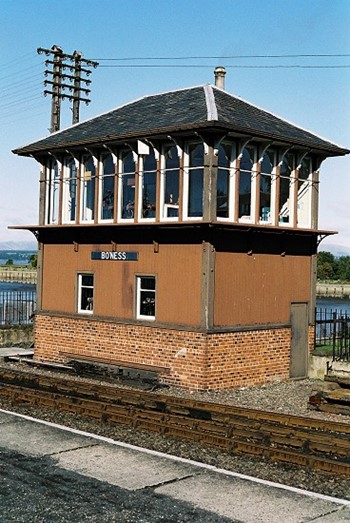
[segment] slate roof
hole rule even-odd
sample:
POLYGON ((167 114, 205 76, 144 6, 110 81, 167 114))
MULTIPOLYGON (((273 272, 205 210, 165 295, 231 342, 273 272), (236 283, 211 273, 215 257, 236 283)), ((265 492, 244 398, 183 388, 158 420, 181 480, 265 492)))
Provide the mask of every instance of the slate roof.
POLYGON ((165 133, 206 127, 223 129, 262 138, 309 147, 319 150, 329 155, 346 155, 348 150, 319 137, 276 116, 213 86, 206 84, 201 86, 147 96, 93 118, 52 134, 45 138, 14 150, 14 153, 26 156, 32 154, 82 145, 104 143, 131 138, 140 138, 165 133))

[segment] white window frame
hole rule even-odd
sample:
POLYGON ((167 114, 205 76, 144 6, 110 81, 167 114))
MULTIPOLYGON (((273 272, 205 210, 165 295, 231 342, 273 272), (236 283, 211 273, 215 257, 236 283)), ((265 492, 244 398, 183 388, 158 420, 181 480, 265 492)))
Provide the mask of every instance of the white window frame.
POLYGON ((163 145, 162 149, 160 171, 161 169, 160 184, 160 220, 170 222, 176 222, 180 220, 179 212, 180 208, 180 197, 181 199, 180 190, 180 163, 181 155, 180 151, 179 146, 174 145, 177 151, 177 155, 179 160, 179 165, 177 169, 166 169, 165 149, 170 145, 172 145, 168 143, 163 145), (166 216, 166 206, 171 204, 165 204, 165 184, 166 172, 178 170, 179 182, 179 189, 178 202, 177 204, 173 204, 173 208, 178 210, 178 216, 172 217, 166 216))
POLYGON ((155 321, 156 317, 156 303, 157 281, 155 275, 136 275, 136 319, 141 320, 151 321, 155 321), (145 315, 141 314, 141 295, 142 291, 153 292, 154 294, 154 300, 155 300, 154 304, 155 310, 154 315, 150 316, 151 315, 145 315), (143 278, 150 278, 154 279, 154 284, 155 290, 143 289, 141 283, 143 278))
POLYGON ((223 168, 218 165, 217 170, 217 177, 218 175, 219 169, 225 169, 229 171, 229 184, 228 191, 229 189, 228 206, 228 217, 218 217, 216 208, 216 220, 224 222, 232 222, 234 219, 234 208, 236 200, 236 194, 235 196, 236 188, 237 169, 236 164, 237 164, 236 153, 237 148, 234 142, 231 143, 224 140, 221 145, 227 144, 231 144, 231 155, 228 169, 223 168))
POLYGON ((274 213, 276 198, 276 185, 277 175, 276 177, 277 169, 277 150, 272 148, 265 150, 263 155, 259 161, 260 166, 259 173, 259 178, 260 180, 258 188, 259 192, 259 205, 258 214, 259 224, 266 225, 270 225, 274 223, 274 213), (260 216, 261 189, 261 176, 270 176, 270 205, 269 218, 266 220, 261 219, 260 216), (270 158, 270 154, 272 155, 271 174, 262 172, 263 158, 266 153, 270 158))
POLYGON ((78 179, 79 165, 76 159, 69 157, 65 157, 63 165, 63 181, 62 200, 62 223, 75 223, 77 218, 78 210, 77 206, 78 186, 78 179), (71 162, 74 162, 76 170, 75 184, 75 192, 76 196, 75 207, 75 219, 73 220, 69 219, 68 217, 70 213, 69 208, 69 203, 71 203, 71 200, 69 200, 69 184, 71 179, 70 174, 70 166, 69 166, 71 162))
POLYGON ((312 194, 313 172, 313 167, 314 161, 311 156, 305 156, 305 160, 306 159, 310 161, 310 169, 307 178, 304 179, 302 184, 299 189, 299 182, 302 180, 299 177, 300 167, 297 168, 298 174, 297 186, 296 195, 297 205, 296 216, 297 228, 307 229, 311 228, 312 216, 312 194), (299 224, 300 218, 303 214, 304 212, 306 216, 306 222, 299 224), (306 210, 302 211, 300 206, 306 204, 306 210), (300 189, 305 183, 305 189, 299 193, 300 189))
MULTIPOLYGON (((142 216, 143 212, 143 187, 144 171, 145 155, 139 155, 139 166, 138 185, 139 189, 138 194, 138 222, 144 222, 151 223, 156 221, 156 217, 147 218, 142 216)), ((154 171, 146 171, 147 173, 149 172, 153 173, 154 172, 156 189, 156 199, 157 197, 157 165, 154 171)), ((157 152, 158 151, 154 150, 156 163, 157 163, 157 152)), ((155 213, 157 208, 157 201, 155 203, 156 208, 155 213)))
POLYGON ((55 159, 57 158, 50 157, 46 165, 46 199, 45 222, 47 224, 57 224, 59 220, 59 212, 60 190, 61 176, 62 166, 60 162, 55 159), (57 172, 58 176, 59 177, 55 178, 55 164, 57 167, 57 172))
POLYGON ((94 311, 94 282, 95 284, 94 274, 89 272, 89 273, 81 272, 83 273, 78 273, 77 278, 78 287, 77 298, 77 312, 80 314, 93 315, 94 311), (81 304, 82 306, 82 289, 85 288, 92 288, 92 309, 82 309, 81 304), (92 286, 87 286, 82 284, 82 280, 83 276, 92 276, 93 280, 93 282, 92 286))
POLYGON ((80 202, 80 223, 94 223, 97 211, 95 203, 96 202, 97 180, 97 165, 96 158, 91 155, 84 155, 82 158, 81 165, 80 202), (86 192, 87 188, 84 187, 85 180, 86 166, 85 164, 89 161, 90 158, 94 166, 94 176, 91 176, 91 179, 94 178, 94 197, 93 218, 84 218, 86 207, 86 192))
POLYGON ((104 161, 107 156, 111 155, 114 167, 114 172, 116 167, 117 158, 111 153, 104 153, 100 156, 99 163, 98 190, 98 221, 105 223, 113 223, 114 220, 115 206, 117 202, 115 192, 115 172, 112 174, 104 174, 104 161), (112 218, 103 218, 103 210, 102 206, 103 192, 103 180, 108 177, 113 178, 113 214, 112 218))
POLYGON ((117 212, 117 221, 123 223, 131 223, 135 221, 135 209, 136 203, 135 199, 136 195, 137 172, 137 155, 133 151, 126 150, 122 150, 119 155, 118 164, 118 189, 117 212), (133 174, 134 174, 135 185, 134 188, 134 215, 129 218, 122 218, 123 206, 123 200, 122 202, 123 194, 123 176, 133 174), (134 172, 124 172, 123 165, 123 153, 132 151, 135 166, 134 172))
POLYGON ((186 143, 184 153, 184 165, 183 174, 184 172, 183 181, 183 219, 187 221, 203 221, 204 205, 204 193, 205 189, 204 184, 204 166, 206 150, 206 145, 202 142, 193 141, 186 143), (201 168, 203 169, 203 192, 202 196, 203 200, 202 205, 203 205, 202 212, 202 216, 188 216, 189 193, 189 189, 190 171, 193 170, 201 168), (203 145, 203 166, 201 167, 190 167, 190 156, 189 149, 191 145, 199 145, 199 144, 203 145))

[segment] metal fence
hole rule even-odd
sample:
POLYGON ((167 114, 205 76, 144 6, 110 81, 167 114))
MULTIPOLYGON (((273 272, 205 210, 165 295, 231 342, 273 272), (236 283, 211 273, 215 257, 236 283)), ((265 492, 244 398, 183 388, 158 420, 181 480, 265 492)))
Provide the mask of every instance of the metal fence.
POLYGON ((315 336, 315 348, 322 348, 331 352, 334 361, 350 361, 350 318, 349 311, 339 309, 317 308, 316 311, 315 336))
POLYGON ((22 325, 31 324, 33 320, 33 316, 36 306, 36 291, 0 291, 0 326, 13 325, 22 325))

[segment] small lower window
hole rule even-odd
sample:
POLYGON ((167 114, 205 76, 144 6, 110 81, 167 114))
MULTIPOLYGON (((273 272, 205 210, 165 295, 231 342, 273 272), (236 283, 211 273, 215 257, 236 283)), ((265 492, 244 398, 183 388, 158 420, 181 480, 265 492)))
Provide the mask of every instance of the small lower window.
POLYGON ((136 314, 138 319, 155 320, 156 293, 156 282, 154 276, 137 276, 137 309, 136 314))
POLYGON ((94 275, 92 274, 83 273, 78 275, 78 312, 86 314, 93 314, 93 305, 94 283, 94 275))

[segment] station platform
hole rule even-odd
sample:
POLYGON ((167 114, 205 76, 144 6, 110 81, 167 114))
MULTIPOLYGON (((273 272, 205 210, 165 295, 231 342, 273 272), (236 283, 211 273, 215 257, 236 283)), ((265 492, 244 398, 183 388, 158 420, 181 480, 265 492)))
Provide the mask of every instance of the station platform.
MULTIPOLYGON (((247 523, 344 523, 350 521, 350 501, 333 498, 245 476, 188 460, 133 446, 107 438, 94 435, 0 409, 0 449, 8 453, 15 453, 37 462, 47 459, 57 475, 59 470, 74 473, 83 482, 84 478, 93 479, 96 484, 102 482, 122 492, 132 492, 136 504, 137 497, 146 492, 155 498, 163 500, 163 504, 170 500, 172 509, 176 512, 176 507, 185 504, 203 512, 207 516, 197 520, 193 515, 192 521, 205 521, 247 523)), ((103 519, 102 511, 98 521, 125 521, 121 519, 103 519)), ((174 523, 185 520, 175 518, 174 523)), ((131 504, 129 510, 131 516, 133 508, 131 504)), ((126 521, 138 521, 131 517, 126 521)), ((146 518, 141 521, 151 521, 146 518)))
POLYGON ((0 360, 5 358, 6 357, 10 356, 14 356, 30 358, 34 355, 34 350, 32 349, 28 349, 17 347, 0 347, 0 360))

